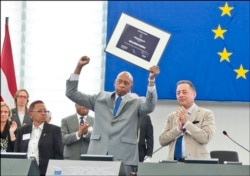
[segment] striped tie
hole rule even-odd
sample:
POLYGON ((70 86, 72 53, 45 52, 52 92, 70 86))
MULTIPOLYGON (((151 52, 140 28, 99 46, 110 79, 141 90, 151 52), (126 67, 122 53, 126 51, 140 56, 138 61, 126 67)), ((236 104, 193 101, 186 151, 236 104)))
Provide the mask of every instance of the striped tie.
POLYGON ((83 119, 84 117, 80 117, 80 125, 83 125, 84 124, 84 120, 83 119))

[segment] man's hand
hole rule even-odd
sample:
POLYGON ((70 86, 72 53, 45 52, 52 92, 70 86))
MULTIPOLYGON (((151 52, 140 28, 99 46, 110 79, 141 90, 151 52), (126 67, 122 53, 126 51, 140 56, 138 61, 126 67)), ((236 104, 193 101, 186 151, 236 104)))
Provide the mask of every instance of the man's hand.
POLYGON ((78 135, 80 137, 85 134, 87 134, 89 125, 88 122, 85 121, 85 123, 79 126, 78 135))
POLYGON ((82 56, 79 61, 78 64, 79 66, 83 66, 89 63, 90 59, 88 56, 82 56))
POLYGON ((144 161, 145 163, 150 162, 152 157, 150 156, 145 156, 143 163, 144 161))
POLYGON ((159 67, 157 66, 152 66, 151 68, 150 66, 149 72, 150 70, 149 80, 154 80, 156 76, 160 73, 159 67))
POLYGON ((181 124, 183 126, 187 121, 188 116, 188 112, 187 109, 186 109, 182 106, 178 108, 177 111, 177 115, 179 119, 180 124, 179 122, 179 128, 181 124))
POLYGON ((74 72, 74 74, 80 74, 81 70, 83 66, 88 64, 90 60, 91 59, 87 56, 82 56, 79 60, 74 72))
POLYGON ((15 121, 11 121, 11 123, 9 131, 12 135, 14 132, 15 132, 18 126, 16 122, 15 121))

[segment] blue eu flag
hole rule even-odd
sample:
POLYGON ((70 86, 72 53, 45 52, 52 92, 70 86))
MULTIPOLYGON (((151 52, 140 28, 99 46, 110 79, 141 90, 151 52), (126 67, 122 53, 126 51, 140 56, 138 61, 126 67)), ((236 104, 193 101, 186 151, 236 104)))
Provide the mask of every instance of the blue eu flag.
MULTIPOLYGON (((160 74, 156 79, 157 90, 159 99, 175 99, 176 82, 183 79, 192 81, 196 87, 197 91, 197 100, 212 101, 232 101, 249 102, 250 98, 249 83, 250 76, 249 71, 249 50, 250 46, 249 33, 249 1, 191 1, 159 1, 155 2, 151 1, 108 1, 108 8, 107 42, 108 42, 122 12, 131 16, 155 27, 170 33, 171 37, 164 51, 158 64, 161 70, 160 74)), ((105 80, 105 90, 112 91, 116 74, 125 70, 131 72, 134 77, 134 86, 132 91, 136 92, 140 95, 145 95, 147 84, 148 71, 125 61, 117 57, 107 53, 106 61, 105 80)))

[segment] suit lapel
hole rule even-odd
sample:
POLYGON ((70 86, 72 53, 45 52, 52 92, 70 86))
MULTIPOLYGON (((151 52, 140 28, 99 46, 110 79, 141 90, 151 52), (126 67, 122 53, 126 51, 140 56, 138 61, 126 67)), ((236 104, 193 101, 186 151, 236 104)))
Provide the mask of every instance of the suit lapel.
POLYGON ((127 96, 124 96, 118 109, 117 114, 116 116, 125 111, 126 111, 126 106, 129 100, 131 100, 131 97, 129 95, 125 95, 127 96))
POLYGON ((120 114, 122 111, 126 103, 126 101, 125 96, 122 100, 117 112, 117 115, 116 116, 120 114))
POLYGON ((29 121, 29 117, 30 119, 29 114, 27 109, 26 109, 24 117, 23 122, 29 121))
POLYGON ((197 120, 200 109, 199 108, 196 104, 192 112, 190 118, 191 123, 192 122, 196 120, 197 120))
POLYGON ((92 125, 92 122, 90 117, 89 116, 88 114, 86 117, 86 121, 91 125, 92 125))
POLYGON ((16 121, 17 125, 20 126, 21 126, 21 121, 20 123, 19 117, 17 111, 17 109, 13 109, 13 110, 12 114, 13 112, 12 117, 15 117, 13 118, 11 119, 15 121, 16 121))
POLYGON ((78 130, 79 128, 79 123, 80 123, 78 118, 76 114, 73 116, 72 117, 70 120, 69 124, 71 124, 75 130, 78 130))
POLYGON ((110 113, 114 114, 113 113, 114 106, 115 96, 115 92, 112 93, 106 96, 106 101, 108 108, 109 106, 110 113))
POLYGON ((49 131, 50 133, 49 128, 49 123, 48 125, 45 121, 44 124, 44 126, 41 134, 40 139, 41 140, 48 135, 49 135, 49 131))

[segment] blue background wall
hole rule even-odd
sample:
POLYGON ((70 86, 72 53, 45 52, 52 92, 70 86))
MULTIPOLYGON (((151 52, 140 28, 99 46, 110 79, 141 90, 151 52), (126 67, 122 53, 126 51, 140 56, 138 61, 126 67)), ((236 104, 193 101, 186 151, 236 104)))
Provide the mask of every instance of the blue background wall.
MULTIPOLYGON (((162 30, 171 33, 171 37, 158 64, 161 70, 160 74, 156 80, 158 95, 159 99, 175 99, 175 92, 177 80, 186 79, 191 80, 195 85, 198 93, 196 100, 215 101, 234 101, 249 102, 250 98, 249 91, 249 47, 249 2, 228 1, 228 6, 233 8, 228 14, 222 15, 222 11, 219 7, 225 7, 226 1, 209 1, 201 2, 197 1, 191 2, 181 1, 157 1, 159 2, 147 1, 143 2, 139 1, 110 1, 108 4, 108 14, 107 43, 113 32, 121 14, 124 13, 162 30), (220 25, 223 30, 227 30, 222 37, 215 38, 215 33, 211 30, 216 30, 220 25), (221 61, 221 56, 217 53, 223 52, 224 48, 232 55, 221 61), (237 72, 235 71, 240 69, 241 64, 243 68, 243 75, 237 78, 237 72)), ((112 55, 107 53, 106 61, 105 82, 105 90, 114 91, 114 81, 117 74, 121 71, 126 70, 131 72, 134 77, 134 86, 132 91, 144 97, 147 86, 148 71, 112 55)))

